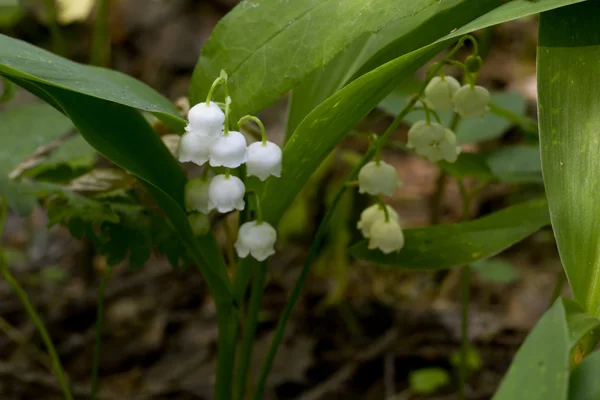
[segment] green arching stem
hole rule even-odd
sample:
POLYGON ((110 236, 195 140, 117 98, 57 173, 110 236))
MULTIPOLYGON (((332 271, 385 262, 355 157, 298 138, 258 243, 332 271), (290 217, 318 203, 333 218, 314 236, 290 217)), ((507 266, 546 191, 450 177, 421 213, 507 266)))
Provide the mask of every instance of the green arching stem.
POLYGON ((224 131, 224 136, 228 136, 229 132, 229 122, 230 116, 231 110, 230 112, 231 99, 228 95, 225 100, 225 112, 224 131))
POLYGON ((384 212, 385 218, 385 222, 389 222, 390 220, 389 212, 386 204, 383 199, 380 195, 376 195, 378 196, 374 196, 378 204, 380 209, 384 212))
POLYGON ((110 39, 108 27, 108 19, 110 4, 110 0, 98 0, 95 23, 94 27, 91 52, 90 64, 105 67, 109 66, 110 54, 111 50, 110 43, 110 39))
POLYGON ((52 45, 54 53, 61 56, 66 56, 66 46, 65 41, 60 28, 58 21, 58 16, 57 9, 56 0, 44 0, 45 9, 48 20, 49 28, 52 40, 52 45))
POLYGON ((471 268, 469 265, 462 266, 460 279, 461 285, 461 344, 460 353, 459 376, 459 398, 462 400, 466 400, 466 384, 468 368, 469 343, 468 334, 468 320, 470 296, 471 268))
MULTIPOLYGON (((30 301, 26 292, 14 277, 10 271, 4 255, 3 249, 0 245, 0 269, 4 278, 15 293, 23 305, 25 310, 39 332, 43 342, 47 350, 52 361, 52 367, 59 381, 59 385, 62 390, 66 400, 73 400, 69 387, 67 378, 65 372, 52 341, 43 322, 30 301)), ((7 207, 3 198, 0 198, 0 238, 2 238, 6 219, 7 207)))
MULTIPOLYGON (((368 163, 387 142, 392 134, 398 127, 409 112, 423 94, 426 86, 431 78, 440 71, 443 66, 444 62, 438 62, 429 67, 426 80, 416 95, 412 96, 407 104, 396 117, 377 142, 372 145, 365 155, 348 176, 343 184, 335 195, 317 230, 301 272, 286 306, 280 318, 259 377, 258 383, 252 398, 254 400, 262 400, 266 381, 285 331, 285 328, 300 294, 320 245, 327 233, 327 228, 336 207, 348 187, 347 183, 356 180, 361 168, 368 163)), ((445 58, 446 59, 451 57, 463 46, 465 38, 463 36, 445 58)))
POLYGON ((225 168, 225 174, 224 174, 226 179, 229 179, 231 175, 231 171, 230 168, 225 168))
POLYGON ((97 312, 96 327, 94 349, 93 357, 92 376, 90 400, 95 400, 97 394, 99 370, 101 345, 102 341, 101 339, 103 327, 104 294, 113 267, 107 267, 99 286, 97 298, 97 312))
POLYGON ((421 102, 423 106, 422 106, 425 113, 425 117, 427 125, 430 125, 431 123, 430 110, 425 101, 423 99, 421 102))
POLYGON ((267 266, 265 262, 251 263, 256 266, 252 286, 247 315, 243 329, 242 341, 235 376, 234 400, 243 400, 246 394, 249 368, 252 356, 253 345, 256 335, 261 302, 267 273, 267 266))
POLYGON ((255 200, 255 204, 256 218, 257 225, 261 224, 263 221, 262 216, 262 212, 259 194, 256 191, 252 190, 248 190, 247 194, 248 193, 253 195, 255 200))
POLYGON ((14 96, 16 92, 16 85, 9 80, 3 77, 0 77, 0 79, 2 82, 3 86, 3 90, 1 94, 0 95, 0 104, 10 101, 14 96))
POLYGON ((210 172, 210 168, 209 164, 206 164, 203 168, 202 175, 202 179, 206 181, 208 180, 208 175, 210 172))
MULTIPOLYGON (((227 79, 222 76, 219 76, 219 77, 215 79, 209 91, 205 102, 207 107, 209 106, 213 95, 215 90, 218 86, 222 84, 227 88, 227 79)), ((226 94, 226 98, 228 97, 226 94)))
POLYGON ((242 125, 248 121, 252 121, 256 123, 259 127, 261 132, 261 136, 262 144, 266 146, 267 140, 266 130, 264 126, 264 125, 260 119, 254 116, 248 115, 247 115, 243 117, 238 121, 238 126, 241 128, 242 125))

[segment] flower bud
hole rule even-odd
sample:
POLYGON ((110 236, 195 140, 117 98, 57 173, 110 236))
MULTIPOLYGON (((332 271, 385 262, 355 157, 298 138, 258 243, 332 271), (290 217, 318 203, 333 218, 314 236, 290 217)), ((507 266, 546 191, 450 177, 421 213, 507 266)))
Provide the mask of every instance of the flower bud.
POLYGON ((482 117, 487 110, 491 97, 488 90, 481 86, 472 86, 467 84, 463 86, 455 93, 454 98, 455 110, 462 118, 482 117))
POLYGON ((181 136, 178 147, 178 158, 180 162, 192 162, 200 166, 208 161, 210 149, 214 141, 212 137, 200 136, 193 132, 186 132, 181 136))
MULTIPOLYGON (((380 204, 374 204, 364 210, 361 214, 360 220, 357 224, 357 227, 365 238, 369 238, 371 234, 371 230, 375 222, 381 220, 385 220, 385 213, 380 204)), ((395 210, 387 204, 386 207, 390 220, 399 221, 399 217, 395 210)))
POLYGON ((245 194, 245 185, 240 179, 234 176, 216 175, 212 180, 209 186, 209 209, 216 209, 221 213, 229 212, 235 209, 242 211, 245 206, 244 196, 245 194))
POLYGON ((256 176, 262 181, 266 180, 271 175, 279 178, 281 176, 282 164, 282 151, 280 147, 271 142, 267 141, 266 143, 258 142, 252 143, 248 148, 248 158, 246 166, 247 176, 256 176))
POLYGON ((450 76, 443 77, 433 77, 425 89, 424 96, 428 106, 437 110, 447 110, 451 108, 453 95, 460 87, 460 83, 454 78, 450 76))
POLYGON ((466 58, 465 63, 466 68, 469 73, 475 73, 479 72, 482 66, 482 58, 479 56, 475 55, 471 55, 466 58))
POLYGON ((230 131, 228 135, 224 135, 215 140, 210 149, 210 165, 214 167, 222 166, 229 168, 236 168, 247 161, 248 157, 248 152, 246 139, 240 132, 234 131, 230 131))
POLYGON ((192 229, 193 234, 196 236, 203 236, 207 234, 210 230, 210 221, 207 215, 200 213, 193 213, 188 216, 188 220, 192 229))
POLYGON ((244 258, 250 255, 259 261, 263 261, 267 258, 275 253, 274 247, 277 237, 277 232, 271 225, 265 222, 258 223, 257 221, 245 222, 241 227, 240 227, 237 240, 234 245, 237 253, 240 258, 244 258))
POLYGON ((186 131, 195 133, 202 136, 215 137, 222 135, 225 118, 225 114, 216 103, 212 102, 207 106, 205 102, 201 102, 192 107, 189 111, 188 118, 189 124, 185 127, 186 131))
POLYGON ((390 218, 388 222, 383 219, 376 221, 373 225, 370 232, 370 237, 368 247, 370 249, 378 249, 387 254, 400 250, 404 245, 404 236, 400 224, 396 221, 390 218))
POLYGON ((392 166, 382 161, 377 162, 371 161, 361 168, 358 176, 359 188, 359 193, 367 193, 373 195, 381 194, 389 196, 393 196, 398 184, 398 180, 395 168, 392 166))
POLYGON ((188 181, 185 187, 184 198, 186 209, 189 212, 196 211, 207 215, 210 210, 209 207, 209 184, 208 179, 200 177, 199 178, 195 178, 188 181))

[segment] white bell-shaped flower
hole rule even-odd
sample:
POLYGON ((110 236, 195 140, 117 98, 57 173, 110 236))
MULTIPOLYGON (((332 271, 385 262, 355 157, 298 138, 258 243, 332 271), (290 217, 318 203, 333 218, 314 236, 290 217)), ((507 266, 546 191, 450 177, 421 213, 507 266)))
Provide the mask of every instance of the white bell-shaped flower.
POLYGON ((376 221, 371 228, 368 246, 369 249, 378 249, 384 253, 389 254, 395 251, 399 251, 404 245, 404 236, 400 224, 396 221, 390 218, 390 220, 381 219, 376 221))
POLYGON ((436 140, 438 141, 443 139, 445 135, 445 128, 441 124, 433 122, 434 123, 423 120, 417 122, 412 125, 408 132, 407 148, 416 149, 418 154, 419 150, 429 145, 432 141, 436 140))
POLYGON ((225 119, 225 115, 218 105, 211 101, 207 107, 206 102, 201 102, 192 107, 189 111, 188 118, 189 124, 185 127, 186 131, 195 133, 198 135, 211 137, 215 138, 221 136, 223 132, 223 127, 225 119))
POLYGON ((209 233, 210 229, 210 221, 207 215, 200 213, 193 213, 188 216, 188 220, 195 236, 203 236, 209 233))
POLYGON ((489 91, 485 88, 481 86, 472 86, 468 84, 461 87, 454 95, 453 99, 455 107, 454 108, 457 113, 463 118, 482 117, 488 109, 488 105, 491 99, 489 91))
POLYGON ((207 215, 210 210, 209 207, 209 183, 208 179, 201 177, 195 178, 188 181, 185 187, 184 198, 186 209, 189 212, 196 211, 207 215))
POLYGON ((178 158, 180 162, 192 162, 200 166, 207 162, 209 158, 210 149, 215 139, 205 136, 198 135, 194 132, 186 132, 181 136, 178 147, 178 158))
POLYGON ((262 181, 266 180, 271 175, 279 178, 281 176, 282 164, 282 151, 280 147, 271 142, 267 141, 266 143, 258 142, 252 143, 248 148, 248 159, 246 165, 247 176, 256 176, 262 181))
MULTIPOLYGON (((371 234, 371 230, 375 222, 386 219, 385 212, 379 204, 374 204, 364 210, 361 214, 360 220, 357 224, 357 227, 365 238, 369 238, 371 234)), ((387 204, 386 207, 390 220, 399 221, 399 217, 395 210, 387 204)))
POLYGON ((453 96, 460 87, 460 83, 454 78, 450 76, 440 77, 435 76, 426 87, 424 93, 425 100, 430 107, 439 110, 447 110, 451 108, 453 96))
POLYGON ((425 121, 418 121, 409 129, 407 147, 414 149, 416 153, 432 162, 437 162, 443 160, 450 162, 455 162, 460 152, 460 148, 456 146, 456 135, 450 130, 437 123, 428 123, 425 121))
POLYGON ((248 151, 246 139, 240 132, 235 131, 231 131, 226 135, 224 135, 215 140, 210 149, 210 165, 214 167, 222 166, 229 168, 237 168, 248 160, 248 151))
POLYGON ((394 193, 398 185, 398 180, 395 168, 389 164, 382 161, 371 161, 361 168, 358 175, 359 193, 366 193, 372 195, 382 194, 388 196, 392 196, 394 193))
POLYGON ((252 221, 245 223, 240 227, 237 240, 234 245, 237 253, 240 258, 244 258, 250 255, 259 261, 263 261, 267 258, 275 253, 274 247, 277 237, 277 232, 270 224, 263 222, 252 221))
POLYGON ((245 206, 244 196, 245 192, 245 185, 240 179, 234 176, 216 175, 212 180, 209 186, 209 209, 217 209, 220 213, 224 213, 232 211, 235 209, 242 211, 245 206))

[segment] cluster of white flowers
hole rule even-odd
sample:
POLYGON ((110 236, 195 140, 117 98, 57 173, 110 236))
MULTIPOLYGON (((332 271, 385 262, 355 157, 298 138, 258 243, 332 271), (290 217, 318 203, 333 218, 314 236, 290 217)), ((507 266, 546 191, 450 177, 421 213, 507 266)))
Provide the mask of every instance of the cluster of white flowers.
MULTIPOLYGON (((257 176, 262 182, 271 176, 280 177, 282 168, 282 151, 279 146, 266 140, 266 134, 261 122, 256 117, 248 116, 241 119, 239 125, 249 120, 257 122, 262 129, 262 141, 248 145, 245 136, 237 131, 229 131, 228 126, 230 98, 226 98, 225 113, 218 104, 208 100, 191 108, 188 114, 188 124, 179 142, 178 155, 180 162, 192 162, 200 166, 208 163, 212 167, 227 167, 226 173, 214 176, 211 180, 206 177, 190 179, 185 188, 185 206, 190 215, 190 222, 195 234, 206 234, 210 228, 206 215, 212 210, 224 213, 245 209, 246 188, 242 179, 231 174, 230 169, 235 169, 246 163, 246 176, 257 176)), ((257 220, 244 223, 240 228, 237 241, 234 246, 239 257, 246 258, 249 254, 261 262, 273 254, 277 233, 271 225, 261 220, 260 210, 256 210, 257 220)), ((213 86, 226 82, 226 76, 218 79, 213 86)))
MULTIPOLYGON (((442 111, 450 109, 454 104, 454 111, 464 118, 482 117, 488 109, 490 98, 488 90, 483 87, 472 84, 461 85, 455 78, 447 76, 439 76, 431 79, 424 91, 424 107, 442 111)), ((408 133, 408 147, 414 149, 416 153, 433 162, 444 160, 448 162, 455 162, 461 150, 456 144, 456 136, 453 131, 437 123, 428 120, 415 122, 408 133)))
MULTIPOLYGON (((368 249, 378 249, 387 254, 400 250, 404 245, 404 236, 400 224, 398 215, 390 206, 386 205, 384 210, 383 202, 381 200, 381 204, 375 204, 364 210, 358 223, 357 227, 366 239, 369 239, 368 249)), ((359 172, 358 178, 359 192, 376 196, 383 195, 390 196, 394 193, 399 182, 397 176, 395 168, 389 164, 382 161, 372 161, 363 166, 359 172)))

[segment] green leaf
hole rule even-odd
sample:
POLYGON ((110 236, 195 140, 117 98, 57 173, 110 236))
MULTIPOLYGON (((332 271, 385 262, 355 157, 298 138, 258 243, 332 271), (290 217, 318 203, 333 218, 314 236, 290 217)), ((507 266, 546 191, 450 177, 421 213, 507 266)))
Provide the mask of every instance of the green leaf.
POLYGON ((538 146, 526 145, 518 145, 501 148, 491 152, 487 156, 487 162, 493 174, 497 177, 499 181, 507 183, 519 183, 540 182, 542 181, 540 152, 538 146))
POLYGON ((0 192, 5 198, 10 208, 22 214, 28 214, 36 203, 36 198, 31 193, 27 193, 23 186, 18 182, 9 181, 8 174, 27 157, 33 153, 41 146, 46 145, 59 138, 72 128, 72 123, 64 116, 46 104, 30 104, 30 105, 14 107, 4 111, 0 112, 0 136, 2 143, 0 147, 0 192))
POLYGON ((128 76, 115 71, 79 64, 51 53, 27 43, 4 35, 0 35, 0 74, 22 86, 19 81, 23 80, 30 84, 38 83, 63 89, 153 113, 172 128, 182 131, 185 121, 181 118, 177 109, 170 101, 146 85, 128 76))
POLYGON ((420 394, 430 394, 447 385, 450 381, 450 379, 447 371, 439 368, 425 368, 409 372, 409 384, 411 391, 420 394))
POLYGON ((600 213, 600 203, 596 200, 600 189, 598 174, 600 166, 600 112, 600 81, 598 77, 598 64, 600 60, 600 38, 597 27, 597 17, 600 12, 600 2, 589 1, 582 4, 543 14, 540 23, 538 58, 538 79, 540 134, 542 165, 551 218, 561 259, 575 298, 591 315, 600 316, 600 255, 598 244, 600 240, 600 226, 597 222, 597 217, 600 213))
POLYGON ((229 74, 230 93, 236 115, 255 114, 267 105, 272 103, 297 84, 313 70, 324 67, 338 54, 366 33, 374 33, 391 22, 400 23, 436 4, 439 0, 374 0, 367 3, 362 0, 345 0, 342 7, 337 0, 301 0, 293 2, 274 0, 243 1, 221 20, 204 46, 193 76, 190 97, 192 105, 204 99, 213 81, 223 69, 229 74))
POLYGON ((572 371, 569 384, 569 400, 595 400, 600 398, 600 379, 597 378, 600 376, 600 350, 587 357, 572 371))
POLYGON ((600 325, 600 321, 585 314, 581 308, 571 300, 560 298, 554 304, 545 314, 530 333, 518 351, 493 400, 512 400, 517 399, 540 400, 566 400, 569 388, 569 371, 571 355, 578 343, 578 338, 584 337, 600 325), (587 323, 580 323, 583 319, 587 323))
POLYGON ((438 165, 449 174, 458 179, 462 179, 466 177, 475 177, 482 180, 492 180, 495 178, 487 163, 485 158, 482 154, 476 153, 461 153, 458 158, 454 163, 451 163, 444 161, 439 162, 438 165))
POLYGON ((462 223, 432 226, 423 228, 405 230, 405 247, 397 253, 385 254, 378 250, 369 250, 367 241, 363 241, 351 247, 349 251, 355 257, 384 265, 403 268, 424 270, 439 269, 444 269, 471 263, 495 255, 527 237, 549 223, 546 200, 537 200, 510 207, 479 219, 462 223))
POLYGON ((513 265, 509 262, 498 259, 482 259, 471 264, 472 268, 481 279, 491 282, 504 283, 511 283, 519 279, 520 275, 513 265))

